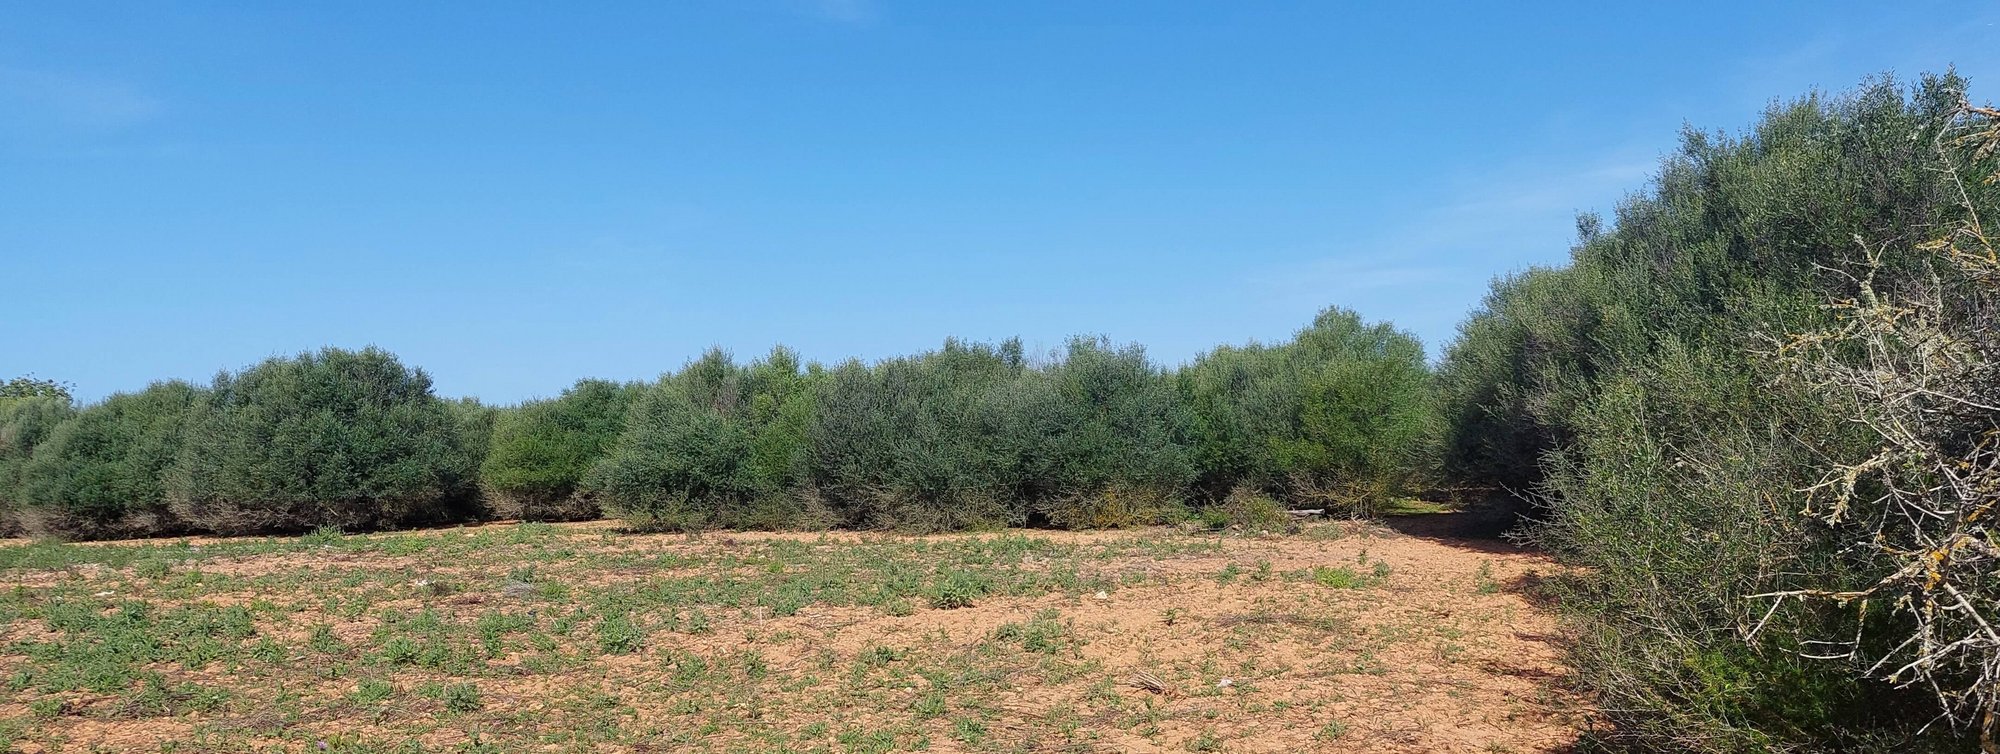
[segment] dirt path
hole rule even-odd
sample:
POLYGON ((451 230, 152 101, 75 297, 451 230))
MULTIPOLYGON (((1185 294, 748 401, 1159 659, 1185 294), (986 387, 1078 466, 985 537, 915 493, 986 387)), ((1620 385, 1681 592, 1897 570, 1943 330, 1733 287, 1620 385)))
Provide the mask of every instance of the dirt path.
POLYGON ((1328 523, 1283 537, 1140 532, 1017 532, 919 537, 841 534, 627 535, 604 524, 505 526, 321 540, 214 540, 184 544, 0 547, 13 594, 0 602, 0 671, 14 680, 0 726, 20 751, 165 750, 393 751, 412 740, 428 751, 946 751, 1531 752, 1564 750, 1574 741, 1585 704, 1566 691, 1552 617, 1525 598, 1522 587, 1556 568, 1547 558, 1485 539, 1458 540, 1446 517, 1379 525, 1328 523))

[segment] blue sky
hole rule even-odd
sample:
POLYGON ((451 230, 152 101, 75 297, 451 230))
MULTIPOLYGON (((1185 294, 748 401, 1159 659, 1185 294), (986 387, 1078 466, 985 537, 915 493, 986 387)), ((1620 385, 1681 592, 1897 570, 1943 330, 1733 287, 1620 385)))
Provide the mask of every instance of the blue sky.
POLYGON ((1644 183, 1683 125, 1737 131, 1773 99, 1957 65, 1983 100, 2000 90, 2000 6, 1993 3, 1441 4, 763 0, 656 3, 0 3, 0 255, 7 326, 0 329, 0 377, 29 372, 74 383, 85 400, 327 345, 379 345, 430 371, 441 393, 505 402, 555 394, 579 377, 650 378, 717 344, 748 358, 782 341, 812 359, 877 358, 931 348, 950 335, 1051 347, 1080 332, 1144 343, 1166 365, 1221 343, 1282 339, 1329 304, 1413 329, 1437 351, 1496 274, 1565 259, 1577 210, 1607 210, 1644 183))

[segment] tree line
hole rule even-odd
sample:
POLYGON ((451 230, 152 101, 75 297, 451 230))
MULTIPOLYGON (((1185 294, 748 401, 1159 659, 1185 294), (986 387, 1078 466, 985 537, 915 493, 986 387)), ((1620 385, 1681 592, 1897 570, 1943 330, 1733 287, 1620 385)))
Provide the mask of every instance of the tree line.
POLYGON ((0 401, 0 521, 32 536, 78 539, 204 532, 226 534, 396 527, 482 519, 574 520, 609 515, 646 529, 833 527, 933 531, 1024 525, 1072 528, 1138 525, 1185 518, 1204 508, 1269 515, 1281 499, 1367 506, 1412 491, 1429 476, 1419 440, 1430 435, 1429 368, 1416 337, 1332 308, 1284 344, 1217 348, 1179 369, 1162 369, 1137 346, 1077 337, 1053 354, 1027 355, 1018 339, 990 345, 949 340, 938 350, 871 363, 809 364, 782 346, 746 363, 716 349, 649 384, 583 380, 554 398, 503 408, 436 396, 428 376, 381 350, 324 349, 220 374, 206 386, 171 380, 80 407, 55 383, 29 381, 0 401))

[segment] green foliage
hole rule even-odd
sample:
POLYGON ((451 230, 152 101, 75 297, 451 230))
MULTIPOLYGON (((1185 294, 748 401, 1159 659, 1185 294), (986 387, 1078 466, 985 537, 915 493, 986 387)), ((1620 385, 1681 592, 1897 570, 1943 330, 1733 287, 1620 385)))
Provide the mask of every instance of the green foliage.
POLYGON ((1316 566, 1309 572, 1313 582, 1323 587, 1339 589, 1352 589, 1368 587, 1372 584, 1371 579, 1349 568, 1343 567, 1316 566))
POLYGON ((475 466, 482 466, 493 444, 493 437, 502 412, 498 408, 481 403, 477 398, 466 397, 444 402, 457 428, 459 446, 469 453, 475 466))
POLYGON ((853 361, 829 371, 815 391, 817 409, 806 431, 807 480, 814 494, 851 526, 937 531, 1003 525, 1025 519, 1025 507, 1003 488, 1007 452, 992 440, 999 428, 979 418, 1004 412, 988 403, 989 395, 1019 378, 1027 368, 1018 340, 995 346, 952 341, 936 352, 884 361, 871 367, 853 361))
POLYGON ((1219 530, 1232 527, 1251 532, 1287 532, 1297 527, 1284 505, 1267 494, 1246 487, 1239 487, 1218 503, 1203 509, 1198 521, 1208 529, 1219 530))
POLYGON ((600 500, 607 511, 640 528, 694 530, 713 527, 770 526, 796 522, 804 512, 801 500, 791 494, 801 473, 800 456, 816 372, 804 371, 793 352, 779 347, 762 361, 738 367, 724 351, 713 350, 645 392, 633 407, 615 449, 590 471, 583 486, 600 500))
MULTIPOLYGON (((1898 621, 1875 617, 1862 631, 1851 612, 1751 596, 1801 588, 1839 591, 1861 587, 1880 547, 1852 547, 1800 513, 1828 458, 1855 457, 1862 429, 1820 392, 1785 383, 1770 353, 1784 334, 1824 327, 1830 315, 1823 302, 1854 297, 1856 279, 1834 272, 1861 255, 1855 239, 1896 239, 1951 226, 1963 211, 1930 145, 1943 116, 1956 106, 1962 81, 1930 78, 1908 95, 1890 82, 1876 82, 1845 98, 1814 96, 1775 107, 1740 138, 1687 132, 1680 153, 1664 161, 1652 191, 1621 204, 1614 229, 1584 217, 1570 267, 1504 278, 1450 347, 1437 379, 1445 458, 1463 482, 1535 493, 1542 501, 1543 541, 1583 568, 1558 589, 1579 630, 1572 659, 1614 724, 1601 736, 1645 751, 1908 750, 1954 743, 1949 725, 1926 727, 1939 710, 1918 691, 1860 679, 1853 666, 1801 657, 1838 652, 1806 641, 1859 636, 1862 650, 1882 640, 1898 621)), ((1898 262, 1877 271, 1885 288, 1930 277, 1922 263, 1898 262)), ((1995 208, 1994 186, 1971 187, 1975 205, 1995 208)))
POLYGON ((493 512, 498 517, 531 520, 569 520, 591 518, 599 514, 596 500, 582 492, 582 481, 592 466, 605 456, 624 429, 626 414, 643 387, 600 380, 581 380, 556 399, 532 402, 500 414, 492 431, 491 447, 481 468, 481 481, 488 491, 493 512))
POLYGON ((21 522, 28 533, 38 536, 83 538, 162 533, 178 528, 167 509, 163 477, 180 449, 185 421, 201 390, 177 381, 158 383, 139 393, 115 395, 78 413, 75 418, 58 426, 35 450, 30 461, 22 468, 20 482, 21 522))
MULTIPOLYGON (((1588 383, 1593 338, 1601 313, 1585 296, 1604 296, 1601 277, 1579 268, 1536 268, 1495 281, 1481 308, 1464 321, 1439 368, 1436 381, 1436 404, 1442 428, 1442 469, 1459 481, 1529 493, 1541 480, 1542 455, 1571 439, 1562 416, 1573 401, 1568 392, 1575 383, 1588 383)), ((1580 227, 1596 227, 1588 219, 1580 227)))
POLYGON ((1015 379, 990 391, 980 403, 981 426, 993 433, 991 444, 1002 454, 999 474, 1008 495, 1032 520, 1066 528, 1099 528, 1157 523, 1180 504, 1181 493, 1196 475, 1192 455, 1184 440, 1189 420, 1167 376, 1151 365, 1140 346, 1113 347, 1106 339, 1073 338, 1060 358, 1043 368, 1023 370, 1015 379))
POLYGON ((1835 616, 1810 644, 1850 647, 1852 664, 1869 679, 1927 691, 1949 726, 1975 732, 1989 750, 2000 730, 2000 639, 1994 636, 1991 607, 2000 593, 1989 515, 2000 503, 2000 415, 1990 396, 2000 393, 2000 242, 1980 220, 2000 207, 2000 110, 1959 102, 1937 135, 1935 168, 1958 193, 1961 217, 1917 240, 1891 239, 1869 245, 1867 257, 1841 268, 1858 289, 1852 296, 1831 299, 1832 323, 1789 333, 1776 351, 1785 389, 1813 396, 1817 407, 1863 435, 1851 442, 1829 443, 1811 435, 1793 443, 1808 452, 1818 483, 1806 487, 1806 513, 1858 574, 1800 573, 1799 589, 1754 597, 1779 611, 1795 597, 1810 612, 1832 610, 1835 616))
POLYGON ((1289 342, 1274 346, 1222 347, 1203 355, 1179 373, 1179 386, 1192 418, 1192 441, 1200 473, 1198 488, 1215 500, 1240 486, 1332 505, 1376 505, 1392 495, 1408 493, 1430 467, 1428 445, 1431 429, 1430 375, 1420 340, 1385 323, 1367 324, 1354 312, 1330 307, 1289 342))
POLYGON ((467 430, 452 407, 432 394, 430 379, 420 370, 405 368, 391 354, 372 348, 357 352, 329 348, 288 359, 274 358, 238 374, 220 374, 191 412, 182 449, 166 481, 170 507, 179 517, 203 529, 219 532, 300 531, 323 525, 359 529, 463 518, 470 515, 479 452, 464 446, 467 430))
POLYGON ((942 350, 867 366, 851 362, 828 372, 817 387, 804 458, 811 495, 841 521, 857 526, 935 531, 1033 522, 1065 527, 1121 526, 1157 522, 1180 509, 1183 492, 1196 471, 1184 438, 1188 419, 1167 375, 1153 366, 1138 346, 1117 347, 1102 338, 1076 338, 1041 366, 1029 366, 1017 340, 994 345, 948 341, 942 350))
POLYGON ((73 401, 72 385, 54 380, 37 378, 31 374, 14 378, 0 384, 0 400, 27 398, 54 398, 66 403, 73 401))
POLYGON ((969 607, 992 591, 992 584, 979 573, 967 570, 951 569, 941 574, 928 591, 931 606, 940 609, 953 609, 969 607))
POLYGON ((9 531, 18 530, 20 524, 21 488, 22 473, 29 462, 35 449, 61 425, 75 414, 75 410, 67 397, 34 396, 0 399, 0 526, 9 531))
MULTIPOLYGON (((505 410, 432 396, 428 378, 379 351, 322 351, 219 376, 210 390, 184 389, 191 402, 182 413, 119 397, 92 411, 86 426, 42 467, 36 530, 69 536, 159 533, 174 527, 224 533, 371 528, 489 516, 538 520, 588 518, 603 510, 645 529, 846 527, 940 531, 1027 524, 1072 528, 1136 526, 1185 519, 1190 499, 1214 499, 1241 483, 1273 496, 1331 498, 1363 505, 1416 484, 1425 463, 1428 371, 1415 338, 1331 309, 1291 342, 1274 348, 1221 349, 1191 368, 1169 373, 1153 364, 1141 347, 1081 336, 1032 364, 1017 339, 991 345, 949 340, 937 351, 866 364, 806 365, 782 346, 747 366, 713 350, 650 387, 584 379, 559 397, 505 410)), ((45 432, 38 412, 10 409, 23 417, 12 446, 0 435, 0 502, 16 499, 18 469, 45 432)))
POLYGON ((455 713, 467 713, 479 710, 484 706, 478 687, 470 683, 459 683, 444 686, 438 690, 435 696, 448 711, 455 713))

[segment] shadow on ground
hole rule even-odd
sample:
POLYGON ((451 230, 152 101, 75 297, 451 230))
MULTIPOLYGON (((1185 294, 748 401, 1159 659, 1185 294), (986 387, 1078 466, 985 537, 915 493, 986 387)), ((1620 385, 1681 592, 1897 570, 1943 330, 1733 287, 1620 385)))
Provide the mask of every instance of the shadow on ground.
POLYGON ((1516 536, 1530 511, 1530 504, 1512 496, 1495 494, 1454 512, 1383 516, 1381 522, 1386 526, 1402 534, 1434 541, 1455 547, 1483 552, 1502 553, 1534 552, 1535 548, 1520 545, 1516 536))

